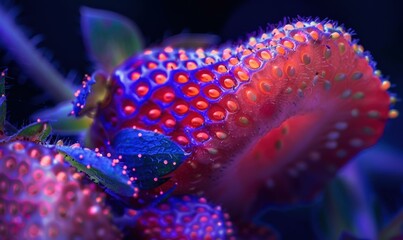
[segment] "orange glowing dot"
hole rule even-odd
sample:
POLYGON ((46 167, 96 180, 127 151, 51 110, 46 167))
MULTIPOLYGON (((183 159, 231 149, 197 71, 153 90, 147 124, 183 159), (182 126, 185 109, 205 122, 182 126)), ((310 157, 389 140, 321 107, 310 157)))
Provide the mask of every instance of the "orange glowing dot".
POLYGON ((343 36, 347 41, 351 42, 351 34, 347 33, 344 33, 343 36))
POLYGON ((201 110, 207 109, 208 105, 208 103, 204 101, 197 101, 196 103, 196 107, 201 110))
POLYGON ((295 27, 298 28, 303 28, 304 27, 304 23, 300 21, 299 20, 296 24, 295 22, 295 27))
POLYGON ((238 78, 242 81, 245 81, 249 80, 249 77, 247 73, 243 70, 239 70, 237 73, 238 78))
POLYGON ((264 50, 260 52, 260 57, 265 60, 267 60, 271 59, 271 55, 270 52, 269 52, 265 50, 264 50))
POLYGON ((233 57, 232 56, 229 60, 229 63, 232 65, 236 65, 239 61, 237 58, 233 57))
POLYGON ((188 60, 188 56, 184 53, 180 53, 179 58, 181 61, 188 60))
POLYGON ((288 24, 283 27, 284 30, 289 30, 287 31, 292 30, 295 28, 290 24, 288 24))
POLYGON ((217 70, 219 73, 223 73, 227 72, 227 69, 225 65, 220 64, 220 65, 217 66, 217 70))
POLYGON ((43 166, 49 166, 51 164, 51 160, 52 160, 50 156, 48 155, 43 156, 40 160, 40 165, 43 166))
POLYGON ((166 67, 168 70, 172 70, 177 68, 177 65, 175 63, 169 62, 171 63, 167 63, 166 67))
POLYGON ((280 31, 276 28, 275 27, 272 31, 272 34, 275 35, 280 33, 280 31))
POLYGON ((390 110, 388 114, 389 118, 394 119, 398 117, 399 116, 399 112, 395 109, 391 109, 393 110, 390 110))
POLYGON ((149 87, 144 85, 140 85, 142 86, 138 86, 137 91, 136 91, 139 96, 143 96, 147 94, 149 90, 149 87))
POLYGON ((203 132, 200 132, 196 134, 196 138, 200 141, 206 141, 209 137, 207 133, 203 132))
POLYGON ((183 145, 185 145, 189 143, 189 140, 184 136, 177 136, 177 138, 176 138, 178 142, 179 143, 183 145))
POLYGON ((221 111, 217 110, 218 111, 214 111, 213 114, 213 118, 216 120, 223 120, 225 117, 225 113, 221 111))
POLYGON ((196 54, 200 55, 204 55, 204 50, 201 48, 197 48, 199 49, 196 49, 195 53, 196 51, 196 54))
POLYGON ((161 53, 158 55, 158 59, 161 61, 163 61, 167 60, 167 56, 163 53, 161 53))
POLYGON ((175 76, 175 80, 179 83, 185 83, 189 80, 188 76, 187 76, 184 74, 178 74, 175 76))
POLYGON ((245 56, 249 55, 253 52, 250 51, 252 50, 247 49, 243 50, 242 55, 245 56))
POLYGON ((235 83, 233 79, 229 78, 225 78, 223 81, 223 85, 224 87, 229 89, 234 87, 235 85, 235 83))
POLYGON ((294 43, 291 42, 291 41, 285 40, 287 41, 284 41, 283 45, 288 48, 291 49, 295 48, 294 47, 294 43))
POLYGON ((261 37, 263 40, 267 39, 268 37, 269 36, 265 33, 263 33, 261 37))
POLYGON ((134 81, 138 80, 140 77, 141 76, 140 73, 136 72, 134 72, 130 75, 130 79, 134 81))
POLYGON ((231 53, 232 53, 231 49, 227 49, 229 48, 223 50, 223 57, 222 55, 223 60, 226 60, 230 58, 231 57, 231 53))
POLYGON ((318 40, 319 36, 318 32, 313 30, 314 31, 312 31, 309 33, 310 35, 313 39, 314 40, 318 40))
POLYGON ((236 53, 240 53, 245 49, 243 45, 239 45, 239 46, 235 48, 236 53))
POLYGON ((209 97, 214 98, 218 98, 220 96, 220 92, 216 89, 212 88, 213 89, 209 89, 208 92, 207 90, 209 97))
POLYGON ((154 119, 156 119, 160 117, 161 115, 161 111, 158 109, 151 109, 148 113, 149 118, 154 119))
POLYGON ((324 31, 323 25, 320 23, 319 22, 316 26, 319 30, 324 31))
POLYGON ((273 39, 280 39, 285 37, 285 35, 283 33, 279 32, 277 33, 273 36, 273 39))
POLYGON ((157 64, 153 62, 149 62, 147 65, 148 70, 149 69, 153 69, 157 68, 157 64))
POLYGON ((333 28, 333 24, 329 23, 326 23, 324 26, 327 28, 333 28))
POLYGON ((173 48, 168 46, 169 47, 165 47, 164 50, 165 52, 169 53, 173 52, 173 48))
POLYGON ((213 80, 213 78, 210 74, 204 73, 203 72, 200 76, 199 80, 204 82, 208 82, 213 80))
POLYGON ((228 136, 225 132, 219 131, 217 131, 216 134, 217 138, 218 138, 222 140, 226 139, 228 136))
POLYGON ((285 50, 284 47, 280 46, 278 46, 277 45, 276 50, 279 54, 284 55, 285 54, 285 50))
POLYGON ((264 44, 260 43, 257 43, 255 47, 256 50, 259 50, 265 47, 264 44))
POLYGON ((332 32, 334 33, 330 33, 332 34, 330 35, 332 39, 336 39, 340 37, 340 34, 337 32, 332 32))
POLYGON ((252 37, 251 39, 250 37, 249 44, 249 45, 253 47, 254 46, 257 44, 256 39, 257 38, 252 37))
POLYGON ((123 110, 126 115, 130 115, 131 114, 135 111, 135 107, 131 105, 126 105, 123 109, 123 110))
POLYGON ((153 53, 152 52, 151 50, 145 50, 144 53, 145 55, 149 55, 153 53))
POLYGON ((197 127, 201 126, 204 122, 205 121, 201 118, 199 117, 195 117, 191 119, 191 124, 193 127, 197 127))
POLYGON ((391 85, 390 81, 386 80, 384 81, 383 81, 381 85, 381 89, 386 91, 387 90, 391 87, 391 85))
POLYGON ((186 66, 188 70, 193 70, 197 68, 197 67, 196 63, 192 62, 188 62, 187 61, 186 66))
POLYGON ((167 77, 163 74, 156 74, 154 79, 156 83, 161 84, 165 83, 167 81, 167 77))
POLYGON ((298 33, 294 35, 293 38, 295 40, 299 42, 305 42, 306 40, 306 39, 302 34, 298 34, 298 33))
POLYGON ((228 101, 227 101, 226 105, 229 111, 232 112, 236 112, 238 109, 238 104, 234 101, 230 100, 228 101))
POLYGON ((188 86, 184 88, 183 91, 186 95, 191 97, 195 96, 199 94, 199 89, 195 86, 188 86))
POLYGON ((180 114, 183 114, 187 112, 189 108, 188 107, 187 105, 183 104, 179 104, 175 106, 175 111, 180 114))
POLYGON ((254 58, 250 58, 248 61, 248 66, 252 69, 256 69, 260 67, 260 64, 258 60, 254 58))
POLYGON ((171 102, 175 97, 174 93, 170 92, 166 92, 163 96, 163 101, 166 102, 171 102))
POLYGON ((211 64, 215 63, 215 60, 213 58, 209 57, 208 56, 205 60, 206 65, 207 64, 211 64))
POLYGON ((172 119, 168 119, 165 121, 165 125, 168 127, 174 127, 176 123, 176 121, 172 119))

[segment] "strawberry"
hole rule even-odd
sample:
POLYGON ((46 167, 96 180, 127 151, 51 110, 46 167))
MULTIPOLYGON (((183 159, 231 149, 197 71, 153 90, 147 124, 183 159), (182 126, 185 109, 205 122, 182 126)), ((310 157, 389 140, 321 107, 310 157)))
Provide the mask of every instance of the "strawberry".
POLYGON ((64 162, 62 155, 57 153, 54 149, 45 147, 28 141, 17 141, 0 144, 0 233, 1 239, 72 239, 76 238, 85 239, 119 239, 121 236, 119 232, 111 223, 110 213, 104 202, 104 196, 94 184, 85 185, 81 183, 82 175, 77 173, 64 162))
MULTIPOLYGON (((163 49, 150 49, 129 59, 116 69, 110 77, 106 77, 109 92, 103 100, 99 102, 90 136, 93 146, 105 149, 108 142, 123 129, 136 128, 159 132, 169 137, 183 148, 188 154, 186 161, 179 168, 169 175, 170 180, 150 191, 158 194, 176 186, 174 193, 205 195, 217 203, 222 204, 234 214, 249 215, 268 203, 290 203, 310 201, 346 162, 360 151, 373 145, 380 138, 388 117, 397 117, 397 111, 390 109, 389 81, 384 81, 371 58, 356 41, 351 39, 351 34, 330 21, 295 21, 252 37, 242 44, 205 51, 201 49, 189 51, 167 47, 163 49)), ((73 113, 80 115, 85 103, 80 96, 73 113)), ((99 78, 100 74, 94 74, 93 79, 99 78)))
POLYGON ((122 225, 122 219, 127 225, 125 228, 126 235, 136 239, 172 240, 177 239, 193 239, 197 240, 220 239, 235 239, 233 232, 232 225, 228 215, 223 213, 220 207, 215 207, 208 203, 206 199, 189 196, 185 196, 180 198, 171 198, 166 202, 153 207, 149 207, 140 211, 129 210, 120 221, 119 225, 122 225))
POLYGON ((132 210, 127 210, 124 216, 114 219, 118 226, 123 226, 123 231, 127 237, 138 239, 152 239, 156 240, 161 239, 196 239, 200 240, 215 239, 265 239, 270 240, 279 239, 272 229, 263 226, 259 226, 252 223, 241 223, 238 221, 233 222, 229 214, 223 212, 222 208, 214 205, 210 203, 204 198, 192 196, 171 197, 165 202, 138 211, 132 210))

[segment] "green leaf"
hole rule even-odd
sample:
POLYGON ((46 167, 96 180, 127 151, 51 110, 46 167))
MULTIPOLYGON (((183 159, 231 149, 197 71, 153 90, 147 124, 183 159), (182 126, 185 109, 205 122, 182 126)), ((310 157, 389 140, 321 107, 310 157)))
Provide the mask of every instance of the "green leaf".
POLYGON ((1 142, 8 142, 16 140, 27 140, 35 142, 44 142, 48 137, 52 131, 52 129, 49 123, 45 122, 37 122, 26 126, 13 135, 1 140, 1 142))
POLYGON ((94 182, 103 185, 104 187, 120 196, 131 197, 134 193, 134 187, 128 184, 129 180, 128 175, 123 174, 123 168, 121 164, 112 165, 112 160, 108 158, 101 156, 93 151, 89 149, 78 147, 56 146, 56 150, 61 153, 66 155, 66 160, 74 167, 78 170, 83 172, 87 174, 94 182))
POLYGON ((143 41, 142 35, 135 24, 125 17, 115 13, 103 10, 99 10, 86 7, 81 7, 81 27, 85 45, 90 56, 96 65, 101 69, 110 72, 117 66, 129 57, 143 49, 143 41))
POLYGON ((30 118, 35 119, 40 119, 43 121, 51 122, 54 133, 62 135, 75 135, 80 134, 86 131, 90 127, 93 120, 90 118, 85 116, 80 118, 76 118, 69 115, 72 109, 72 105, 70 101, 68 102, 64 102, 60 104, 53 108, 48 109, 36 113, 30 118))
POLYGON ((135 171, 129 171, 129 176, 137 179, 136 182, 140 189, 151 189, 157 187, 169 179, 166 175, 178 168, 183 162, 186 156, 184 150, 166 136, 155 132, 136 129, 124 129, 117 134, 111 143, 113 155, 122 156, 121 161, 130 169, 135 169, 135 171))

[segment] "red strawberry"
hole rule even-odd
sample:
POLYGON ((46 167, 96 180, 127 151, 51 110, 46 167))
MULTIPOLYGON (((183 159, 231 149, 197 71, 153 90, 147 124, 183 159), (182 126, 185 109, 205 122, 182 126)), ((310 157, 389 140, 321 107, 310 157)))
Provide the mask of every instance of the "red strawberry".
MULTIPOLYGON (((149 50, 128 60, 116 70, 109 80, 110 93, 99 106, 92 129, 92 140, 98 148, 105 144, 104 139, 112 139, 122 129, 132 127, 161 132, 179 144, 190 154, 186 162, 171 174, 172 179, 152 191, 157 194, 177 185, 175 194, 193 193, 206 195, 235 213, 246 214, 268 203, 286 203, 310 200, 344 164, 358 152, 376 143, 383 131, 388 114, 395 117, 397 112, 393 110, 389 113, 390 97, 387 91, 388 81, 383 82, 370 57, 356 41, 352 41, 349 33, 330 22, 309 22, 299 21, 288 24, 251 38, 243 44, 209 51, 188 51, 170 48, 149 50)), ((75 112, 79 113, 83 103, 77 102, 75 112)))
POLYGON ((212 205, 203 198, 199 198, 192 196, 184 196, 180 198, 173 197, 161 204, 138 211, 128 210, 123 217, 116 219, 119 226, 124 226, 124 231, 127 237, 138 239, 152 239, 156 240, 161 239, 195 239, 199 240, 216 239, 262 239, 273 240, 278 238, 270 228, 255 225, 251 223, 246 224, 237 222, 234 223, 230 221, 230 216, 222 211, 221 207, 212 205))
POLYGON ((109 210, 105 206, 103 202, 104 196, 94 184, 84 185, 79 182, 81 176, 63 162, 63 157, 54 150, 31 142, 23 141, 8 142, 0 145, 0 239, 7 239, 119 239, 121 235, 111 222, 109 210))
POLYGON ((127 229, 129 236, 136 239, 170 240, 183 239, 207 240, 212 239, 234 239, 232 225, 227 214, 223 214, 220 207, 214 207, 207 203, 206 199, 186 196, 181 198, 171 198, 166 202, 154 207, 150 207, 141 211, 128 211, 125 217, 129 219, 127 229))

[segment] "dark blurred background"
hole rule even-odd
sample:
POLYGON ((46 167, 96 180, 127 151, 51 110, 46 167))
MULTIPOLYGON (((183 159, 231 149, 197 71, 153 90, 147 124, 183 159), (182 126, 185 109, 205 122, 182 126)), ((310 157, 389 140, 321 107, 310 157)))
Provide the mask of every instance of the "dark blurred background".
MULTIPOLYGON (((60 72, 77 85, 81 82, 83 75, 94 71, 84 49, 80 29, 80 7, 85 6, 117 12, 134 21, 141 29, 147 46, 156 45, 169 36, 181 33, 208 33, 218 35, 223 42, 244 38, 260 28, 266 28, 268 23, 276 24, 288 17, 316 17, 335 20, 349 29, 353 29, 361 44, 371 53, 383 75, 391 80, 393 87, 390 91, 397 94, 399 100, 403 95, 403 4, 399 1, 354 1, 350 0, 328 1, 315 0, 311 1, 288 0, 284 1, 242 0, 208 0, 170 1, 96 0, 71 0, 65 1, 43 0, 0 0, 0 2, 19 10, 16 20, 28 36, 38 36, 42 39, 37 46, 46 53, 60 72)), ((8 91, 9 120, 18 126, 28 124, 31 113, 55 104, 43 90, 34 84, 30 78, 20 71, 20 67, 9 58, 4 50, 0 48, 0 68, 9 67, 8 91)), ((382 142, 397 149, 397 154, 402 154, 403 146, 403 102, 396 105, 402 116, 388 122, 382 142)), ((384 191, 381 195, 391 199, 400 190, 403 197, 403 188, 398 186, 389 190, 382 185, 384 191)), ((290 224, 299 224, 303 229, 305 219, 294 218, 290 224)), ((286 218, 284 226, 288 228, 290 219, 286 218)))
MULTIPOLYGON (((113 11, 121 14, 136 22, 144 35, 147 45, 157 44, 165 38, 182 32, 197 33, 209 33, 219 35, 222 41, 235 40, 261 28, 265 28, 268 23, 277 24, 286 17, 309 16, 335 20, 354 30, 364 47, 371 52, 383 74, 388 77, 395 86, 391 91, 396 92, 399 96, 403 96, 403 51, 401 43, 403 38, 403 8, 400 1, 353 1, 349 0, 329 1, 314 0, 310 1, 288 0, 284 1, 242 0, 214 0, 172 1, 154 0, 142 1, 120 0, 116 1, 104 0, 75 0, 63 1, 41 0, 30 1, 22 0, 0 0, 0 2, 15 6, 19 11, 17 21, 29 36, 38 35, 43 40, 37 45, 51 57, 53 62, 64 75, 72 73, 69 78, 78 84, 85 73, 90 73, 94 70, 87 58, 81 38, 79 14, 80 6, 86 6, 113 11)), ((12 78, 9 82, 9 91, 11 120, 18 125, 26 124, 31 113, 40 108, 54 104, 42 90, 31 83, 30 79, 21 72, 18 66, 8 59, 4 51, 0 49, 0 66, 8 66, 9 74, 12 78)), ((389 122, 385 136, 385 140, 395 146, 403 149, 403 137, 402 116, 398 119, 389 122)), ((403 113, 401 103, 396 106, 403 113)))

